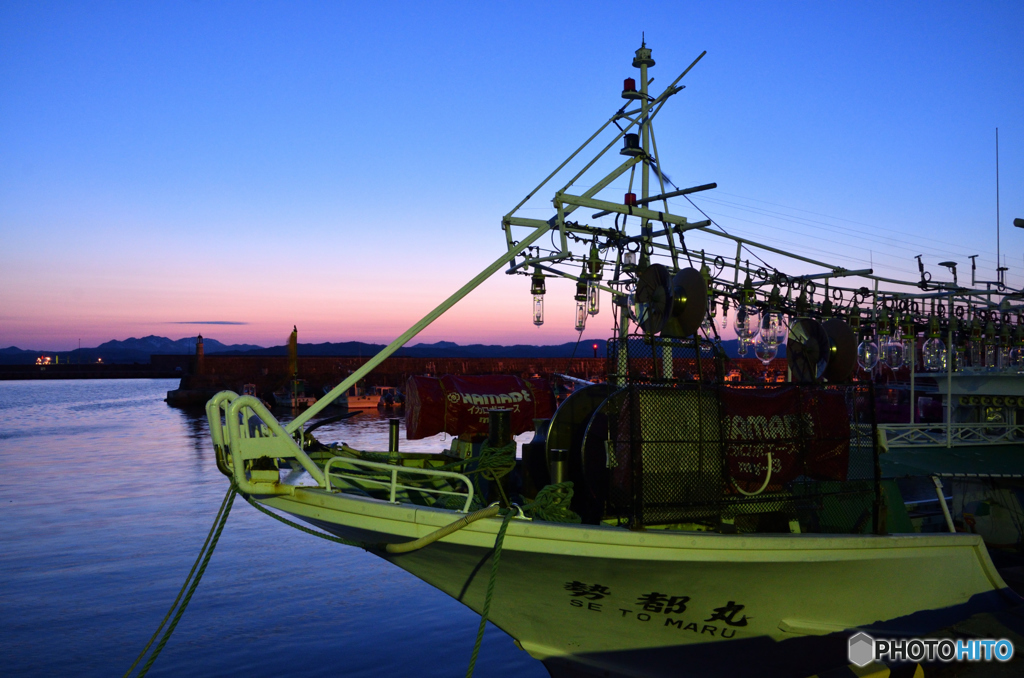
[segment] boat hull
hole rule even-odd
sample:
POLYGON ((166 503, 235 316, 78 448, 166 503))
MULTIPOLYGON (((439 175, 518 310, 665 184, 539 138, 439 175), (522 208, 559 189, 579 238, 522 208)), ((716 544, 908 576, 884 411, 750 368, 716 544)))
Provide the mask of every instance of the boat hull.
MULTIPOLYGON (((504 542, 490 618, 555 675, 674 676, 744 676, 755 666, 759 676, 807 676, 846 663, 847 629, 859 628, 889 635, 925 635, 981 612, 1003 612, 1023 602, 999 578, 979 537, 971 535, 837 536, 813 535, 729 535, 686 533, 631 532, 614 528, 513 521, 504 542)), ((267 503, 342 537, 372 542, 399 541, 426 534, 455 517, 448 512, 304 490, 291 497, 268 498, 267 503)), ((478 612, 483 608, 498 520, 484 520, 419 551, 401 555, 379 554, 478 612)))
POLYGON ((380 400, 380 396, 348 396, 347 404, 348 410, 377 410, 380 400))

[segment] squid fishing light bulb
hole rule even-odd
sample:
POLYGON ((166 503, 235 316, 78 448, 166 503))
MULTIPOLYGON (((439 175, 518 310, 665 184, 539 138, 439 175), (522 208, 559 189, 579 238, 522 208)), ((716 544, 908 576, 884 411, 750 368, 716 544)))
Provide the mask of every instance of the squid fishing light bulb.
MULTIPOLYGON (((857 360, 860 367, 869 372, 874 368, 879 359, 879 351, 878 344, 866 333, 863 339, 858 345, 857 350, 857 360)), ((855 306, 854 308, 858 315, 856 326, 860 328, 859 311, 855 306)))
POLYGON ((875 367, 879 360, 879 349, 877 344, 870 337, 866 337, 858 346, 857 353, 857 360, 859 365, 865 370, 869 372, 875 367))
POLYGON ((760 312, 755 304, 756 295, 748 275, 743 287, 740 292, 740 302, 734 315, 733 327, 739 338, 750 340, 759 335, 760 331, 760 312))
POLYGON ((992 371, 996 369, 997 341, 996 334, 993 321, 989 320, 986 324, 985 331, 984 349, 985 355, 985 370, 992 371))
POLYGON ((587 310, 589 315, 596 315, 599 313, 600 301, 600 291, 596 281, 590 281, 588 285, 588 303, 587 310))
POLYGON ((535 268, 531 280, 531 292, 533 296, 533 323, 538 327, 542 326, 544 322, 544 295, 546 291, 544 277, 538 268, 535 268))
POLYGON ((879 318, 878 325, 880 338, 879 345, 879 360, 894 370, 899 368, 903 362, 903 344, 890 334, 892 331, 889 318, 887 314, 883 313, 882 317, 879 318))
POLYGON ((767 342, 760 339, 755 342, 755 348, 754 352, 756 357, 766 366, 776 357, 778 350, 778 345, 776 342, 772 341, 767 342))
POLYGON ((983 350, 982 329, 977 317, 975 317, 971 327, 969 343, 970 357, 970 367, 971 371, 980 371, 983 366, 982 362, 983 350))
POLYGON ((588 280, 588 291, 587 310, 590 316, 599 314, 600 298, 600 291, 598 286, 598 282, 601 278, 602 264, 596 243, 592 243, 589 254, 586 266, 589 275, 588 280))
POLYGON ((587 309, 589 282, 585 277, 585 273, 577 282, 575 298, 576 303, 575 326, 576 331, 581 332, 584 330, 587 316, 587 309))
POLYGON ((901 331, 901 338, 903 346, 903 362, 908 365, 913 365, 916 359, 915 353, 916 333, 914 330, 914 324, 911 316, 908 314, 904 316, 901 331))
POLYGON ((922 350, 922 361, 925 371, 939 371, 945 368, 945 361, 946 349, 945 345, 939 337, 940 333, 939 320, 936 316, 931 316, 929 323, 928 339, 925 343, 922 350))
POLYGON ((1010 367, 1010 354, 1012 350, 1012 340, 1007 319, 1004 319, 999 335, 998 357, 997 355, 998 362, 997 365, 998 369, 1003 370, 1010 367))
POLYGON ((576 307, 576 312, 575 327, 576 331, 581 332, 585 329, 585 327, 587 316, 587 308, 585 302, 577 302, 576 307))

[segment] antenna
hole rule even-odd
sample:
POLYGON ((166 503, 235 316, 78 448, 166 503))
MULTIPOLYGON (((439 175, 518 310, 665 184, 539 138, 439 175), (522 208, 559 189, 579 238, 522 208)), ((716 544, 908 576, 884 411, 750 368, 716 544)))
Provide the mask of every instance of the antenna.
POLYGON ((998 128, 996 128, 995 141, 996 139, 996 193, 997 239, 997 279, 999 284, 1003 284, 1003 275, 1006 268, 1001 266, 1000 247, 1000 209, 999 186, 999 155, 998 128))

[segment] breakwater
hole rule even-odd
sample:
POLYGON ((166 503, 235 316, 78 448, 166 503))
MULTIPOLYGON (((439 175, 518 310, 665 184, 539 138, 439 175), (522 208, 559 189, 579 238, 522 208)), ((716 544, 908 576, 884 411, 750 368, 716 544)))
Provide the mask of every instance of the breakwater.
MULTIPOLYGON (((431 358, 389 357, 361 382, 365 386, 404 386, 409 376, 429 374, 509 374, 525 377, 562 373, 582 378, 589 378, 604 375, 605 358, 431 358)), ((227 389, 239 392, 244 384, 255 384, 257 394, 264 395, 285 387, 291 378, 287 356, 223 356, 214 354, 205 356, 155 355, 151 357, 151 366, 158 371, 175 373, 182 376, 180 389, 217 391, 227 389)), ((318 396, 324 386, 334 386, 367 362, 371 356, 317 356, 298 358, 298 376, 306 381, 308 390, 318 396)))
MULTIPOLYGON (((169 369, 165 367, 152 364, 104 364, 88 363, 83 364, 17 365, 0 365, 0 381, 9 380, 70 379, 113 379, 136 378, 167 378, 180 377, 183 371, 176 371, 173 366, 169 369)), ((188 356, 176 356, 182 358, 188 358, 188 356)))

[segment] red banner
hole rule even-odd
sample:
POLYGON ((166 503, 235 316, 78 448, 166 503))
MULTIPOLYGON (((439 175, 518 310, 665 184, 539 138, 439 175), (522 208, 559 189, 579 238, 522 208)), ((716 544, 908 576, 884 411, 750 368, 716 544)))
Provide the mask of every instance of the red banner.
POLYGON ((720 395, 725 421, 725 445, 728 473, 743 492, 777 491, 785 484, 801 476, 816 480, 846 480, 848 467, 850 427, 844 393, 820 390, 802 392, 798 387, 784 387, 766 392, 759 390, 723 387, 720 395), (771 457, 770 476, 768 465, 769 453, 771 457))
POLYGON ((465 439, 487 434, 490 409, 506 408, 511 410, 511 427, 513 435, 534 430, 533 418, 552 418, 555 408, 554 396, 545 379, 525 379, 510 375, 463 376, 445 375, 441 377, 414 376, 409 378, 406 389, 406 425, 407 439, 421 439, 443 432, 465 439))

